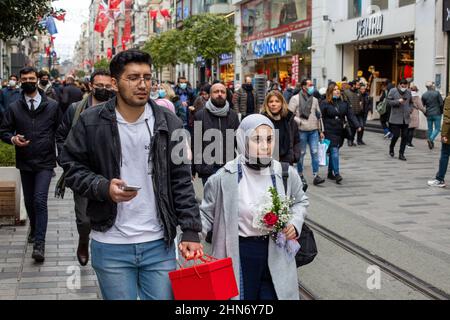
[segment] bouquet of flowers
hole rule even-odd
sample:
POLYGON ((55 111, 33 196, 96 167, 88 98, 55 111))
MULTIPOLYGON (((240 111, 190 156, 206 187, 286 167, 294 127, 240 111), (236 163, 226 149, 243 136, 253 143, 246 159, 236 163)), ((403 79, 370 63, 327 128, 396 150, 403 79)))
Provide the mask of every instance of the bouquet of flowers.
POLYGON ((277 191, 274 187, 270 187, 266 195, 264 200, 261 204, 254 222, 257 227, 264 231, 269 231, 271 237, 279 248, 284 248, 289 258, 293 259, 300 248, 300 245, 297 240, 287 240, 286 235, 282 232, 292 218, 292 214, 290 210, 293 200, 288 198, 281 199, 277 191))

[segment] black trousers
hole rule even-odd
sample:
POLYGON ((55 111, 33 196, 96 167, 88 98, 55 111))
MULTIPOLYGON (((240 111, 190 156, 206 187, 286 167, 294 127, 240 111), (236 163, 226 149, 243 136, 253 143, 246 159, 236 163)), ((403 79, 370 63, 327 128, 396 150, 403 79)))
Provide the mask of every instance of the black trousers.
POLYGON ((414 136, 415 128, 408 128, 408 134, 407 143, 408 145, 412 145, 412 143, 414 136))
POLYGON ((393 135, 390 146, 390 152, 394 152, 394 149, 397 142, 401 136, 400 154, 404 154, 406 148, 408 137, 408 124, 404 124, 400 125, 396 124, 390 124, 390 129, 393 135))
POLYGON ((91 229, 90 220, 86 213, 88 203, 88 199, 81 196, 74 192, 74 196, 75 208, 76 219, 77 229, 80 237, 87 241, 89 240, 89 236, 91 229))

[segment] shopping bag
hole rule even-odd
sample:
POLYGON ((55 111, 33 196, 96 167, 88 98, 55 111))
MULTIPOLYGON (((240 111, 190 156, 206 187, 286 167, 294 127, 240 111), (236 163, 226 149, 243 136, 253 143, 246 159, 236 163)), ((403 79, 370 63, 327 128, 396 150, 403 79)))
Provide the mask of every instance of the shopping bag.
POLYGON ((329 160, 327 156, 327 151, 330 145, 330 140, 326 139, 319 141, 318 153, 319 163, 320 166, 328 166, 328 162, 329 160))
POLYGON ((218 259, 208 256, 198 259, 203 263, 185 268, 183 264, 180 269, 175 271, 169 272, 169 277, 171 282, 175 300, 228 300, 235 297, 239 294, 231 258, 218 259))

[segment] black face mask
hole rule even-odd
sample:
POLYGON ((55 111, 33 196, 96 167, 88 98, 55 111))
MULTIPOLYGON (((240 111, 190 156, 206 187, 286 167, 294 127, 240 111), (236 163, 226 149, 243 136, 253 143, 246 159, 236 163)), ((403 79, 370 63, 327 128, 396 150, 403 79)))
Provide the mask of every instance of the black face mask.
POLYGON ((41 79, 40 84, 45 87, 46 86, 48 85, 49 81, 47 80, 42 80, 41 79))
POLYGON ((212 99, 211 97, 211 102, 218 108, 222 108, 226 106, 226 100, 222 98, 212 99))
POLYGON ((21 87, 25 94, 31 94, 35 92, 37 88, 37 83, 35 82, 23 82, 21 86, 21 87))
POLYGON ((114 95, 113 91, 105 89, 105 88, 100 89, 98 88, 94 88, 93 93, 93 97, 94 95, 95 99, 101 102, 104 102, 110 100, 114 95))

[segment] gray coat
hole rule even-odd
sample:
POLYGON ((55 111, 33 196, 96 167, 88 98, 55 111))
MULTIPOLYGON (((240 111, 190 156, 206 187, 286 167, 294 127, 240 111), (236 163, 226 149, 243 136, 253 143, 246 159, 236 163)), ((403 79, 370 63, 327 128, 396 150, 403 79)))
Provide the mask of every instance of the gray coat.
POLYGON ((410 121, 410 117, 412 106, 412 96, 410 91, 408 90, 403 94, 401 94, 398 88, 394 88, 390 90, 387 99, 387 103, 391 108, 391 112, 390 116, 389 123, 394 124, 400 125, 405 124, 409 125, 410 121), (401 104, 398 100, 402 99, 406 101, 401 104))
MULTIPOLYGON (((231 257, 233 261, 233 267, 237 282, 240 283, 239 231, 238 226, 239 212, 238 159, 229 162, 214 175, 208 179, 204 192, 204 198, 200 208, 203 228, 202 232, 204 237, 208 231, 213 231, 212 246, 212 255, 217 258, 231 257)), ((275 241, 269 240, 269 267, 278 300, 298 300, 299 298, 297 270, 295 260, 288 260, 284 251, 276 246, 275 241)), ((290 166, 287 190, 287 194, 294 198, 292 209, 293 217, 291 222, 300 233, 307 213, 306 209, 309 204, 308 199, 302 189, 302 183, 298 174, 294 168, 290 166)), ((277 188, 280 194, 284 196, 284 189, 281 164, 275 160, 273 166, 277 188)))
POLYGON ((433 90, 429 90, 423 94, 422 98, 422 102, 426 109, 426 115, 427 117, 434 116, 438 116, 442 115, 443 105, 444 104, 443 99, 439 91, 433 90))

